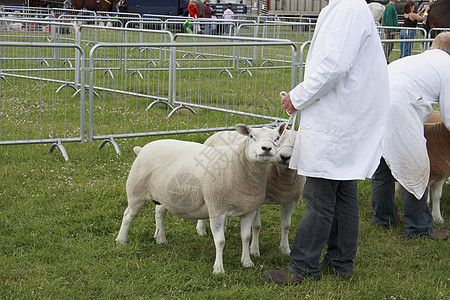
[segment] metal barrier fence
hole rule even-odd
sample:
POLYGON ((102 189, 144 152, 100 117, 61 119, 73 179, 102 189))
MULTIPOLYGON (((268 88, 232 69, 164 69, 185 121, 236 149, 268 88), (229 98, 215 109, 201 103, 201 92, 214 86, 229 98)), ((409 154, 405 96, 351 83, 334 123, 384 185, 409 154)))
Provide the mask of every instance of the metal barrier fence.
POLYGON ((98 44, 93 47, 89 55, 89 141, 102 140, 101 147, 108 142, 113 143, 116 151, 121 153, 114 139, 130 137, 212 131, 230 129, 237 123, 245 123, 249 125, 263 125, 286 119, 287 115, 279 106, 279 91, 289 90, 296 85, 296 61, 298 54, 296 45, 289 41, 269 41, 263 42, 231 41, 225 45, 221 42, 205 42, 146 44, 98 44), (111 65, 112 72, 100 71, 106 66, 97 66, 106 62, 96 59, 108 55, 112 58, 109 62, 118 64, 111 49, 144 48, 168 48, 170 53, 170 61, 159 61, 157 65, 145 63, 145 59, 148 53, 128 51, 127 61, 135 63, 134 69, 119 70, 118 65, 111 65), (241 67, 237 70, 232 67, 235 56, 231 54, 237 47, 243 58, 245 53, 251 53, 255 46, 259 47, 272 48, 273 57, 279 56, 279 68, 271 67, 250 68, 241 67), (198 58, 187 58, 185 53, 202 53, 198 58), (99 94, 100 98, 94 97, 94 89, 99 94), (281 58, 282 55, 290 56, 281 58))
MULTIPOLYGON (((93 18, 64 15, 57 20, 0 19, 0 41, 0 62, 0 144, 53 143, 50 151, 59 146, 65 159, 69 159, 62 142, 84 142, 84 127, 85 71, 89 71, 89 122, 87 137, 89 141, 102 140, 100 148, 110 141, 118 154, 120 150, 114 139, 130 137, 223 130, 232 128, 237 122, 251 125, 262 125, 288 119, 279 104, 279 91, 290 89, 303 80, 303 67, 315 24, 311 22, 275 22, 265 19, 263 23, 218 21, 223 25, 229 25, 234 29, 225 36, 175 33, 187 18, 127 20, 125 29, 113 23, 119 22, 113 15, 93 18), (84 54, 89 52, 89 67, 85 68, 84 54), (101 24, 111 22, 111 26, 97 26, 83 23, 101 24), (152 25, 171 30, 153 30, 152 25)), ((431 39, 408 39, 415 54, 428 48, 431 39)), ((383 30, 395 30, 395 39, 382 39, 383 44, 394 44, 407 42, 399 37, 403 28, 379 27, 381 35, 383 30)), ((212 25, 210 20, 194 20, 193 25, 200 25, 203 33, 207 25, 212 25)), ((390 57, 391 61, 399 57, 399 49, 395 45, 390 57)), ((418 37, 425 37, 425 32, 419 28, 413 29, 418 37)))
POLYGON ((313 34, 315 27, 316 23, 306 23, 284 22, 273 22, 269 21, 264 23, 258 24, 243 24, 239 25, 236 36, 260 38, 275 39, 286 39, 290 40, 295 43, 301 44, 312 39, 313 34))
POLYGON ((392 61, 405 56, 420 53, 428 49, 428 46, 422 42, 412 41, 414 39, 427 39, 427 32, 422 28, 407 28, 403 27, 381 26, 377 26, 381 38, 383 42, 383 48, 388 61, 392 61), (386 40, 395 40, 395 42, 386 42, 386 40))
POLYGON ((82 48, 75 44, 53 43, 28 43, 0 42, 0 145, 15 144, 53 143, 50 148, 51 153, 56 146, 60 149, 65 159, 68 160, 68 156, 62 143, 69 142, 83 142, 85 131, 85 101, 84 68, 82 68, 80 84, 76 86, 74 81, 75 75, 74 69, 65 64, 67 58, 74 58, 77 51, 79 53, 80 61, 83 67, 85 56, 82 48), (64 59, 54 57, 54 48, 63 51, 64 59), (20 58, 36 57, 34 60, 20 58), (76 90, 75 94, 72 89, 76 90))
POLYGON ((76 29, 75 24, 69 22, 65 22, 54 20, 39 19, 35 20, 18 19, 0 18, 0 41, 17 42, 43 42, 56 43, 68 41, 69 42, 74 42, 74 38, 70 39, 70 33, 73 33, 76 29))
POLYGON ((96 13, 94 11, 84 10, 67 9, 61 8, 34 7, 22 6, 10 6, 4 5, 0 7, 3 9, 0 12, 0 16, 13 15, 22 17, 27 16, 32 16, 33 18, 40 17, 52 16, 55 14, 75 14, 73 13, 82 14, 89 14, 95 17, 96 13))
POLYGON ((428 34, 428 38, 431 38, 442 32, 446 32, 450 31, 450 28, 432 28, 428 34))
MULTIPOLYGON (((225 57, 230 64, 230 65, 227 67, 238 71, 242 69, 249 70, 263 68, 285 68, 294 69, 296 66, 296 61, 291 61, 292 57, 282 52, 279 56, 270 49, 268 50, 266 55, 264 55, 264 46, 254 46, 248 49, 243 53, 239 47, 230 48, 230 51, 222 57, 218 57, 207 53, 203 53, 194 46, 192 51, 178 50, 176 51, 184 53, 183 58, 187 56, 187 59, 200 59, 204 60, 208 59, 217 60, 221 60, 225 57)), ((238 41, 269 42, 284 42, 293 43, 288 39, 272 39, 255 37, 225 36, 194 35, 184 34, 176 34, 174 37, 174 41, 179 42, 217 42, 228 43, 238 41)))

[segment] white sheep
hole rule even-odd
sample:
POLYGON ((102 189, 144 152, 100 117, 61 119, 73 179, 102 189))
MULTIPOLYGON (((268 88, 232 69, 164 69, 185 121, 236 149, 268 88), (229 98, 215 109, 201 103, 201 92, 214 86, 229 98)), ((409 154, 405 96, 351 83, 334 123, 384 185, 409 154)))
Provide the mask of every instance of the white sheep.
MULTIPOLYGON (((441 215, 440 204, 440 199, 442 195, 442 189, 445 182, 450 175, 450 133, 440 117, 441 122, 437 123, 425 123, 424 128, 425 137, 427 140, 427 149, 430 162, 429 193, 431 191, 432 207, 432 215, 435 222, 441 223, 445 222, 441 215)), ((435 120, 432 121, 438 121, 439 119, 435 120)), ((428 203, 430 198, 428 197, 428 203)), ((432 120, 427 120, 428 122, 432 120)))
MULTIPOLYGON (((288 168, 295 140, 295 133, 292 137, 292 141, 290 141, 290 131, 286 130, 280 141, 280 147, 276 156, 276 161, 267 166, 267 180, 266 195, 263 204, 276 204, 282 206, 281 217, 281 239, 279 248, 282 253, 289 255, 290 250, 288 237, 291 223, 291 217, 293 212, 297 206, 302 193, 305 180, 305 177, 298 175, 296 171, 288 168)), ((235 145, 243 142, 245 138, 234 131, 226 131, 216 133, 207 139, 204 144, 210 146, 235 145)), ((259 233, 261 229, 260 212, 259 208, 252 224, 252 240, 250 249, 250 253, 256 256, 260 256, 259 245, 259 233)), ((199 220, 197 224, 197 231, 199 235, 206 235, 205 224, 205 220, 199 220)))
POLYGON ((157 203, 155 213, 156 228, 154 237, 157 243, 166 243, 164 221, 167 210, 180 217, 190 219, 204 219, 209 218, 216 249, 216 257, 212 273, 224 273, 222 256, 225 242, 224 228, 227 217, 241 217, 242 261, 244 268, 253 266, 249 252, 249 245, 251 224, 265 196, 266 184, 266 166, 275 159, 279 139, 287 124, 283 123, 275 129, 261 128, 251 129, 244 125, 236 125, 236 130, 247 137, 245 142, 238 146, 209 147, 198 143, 173 140, 160 140, 149 143, 141 149, 136 148, 135 152, 139 153, 131 168, 126 185, 128 204, 116 242, 125 244, 130 224, 144 204, 150 199, 157 203))
POLYGON ((368 4, 370 10, 373 16, 374 20, 374 21, 378 26, 381 25, 382 18, 384 13, 385 7, 383 4, 376 2, 372 2, 368 4))

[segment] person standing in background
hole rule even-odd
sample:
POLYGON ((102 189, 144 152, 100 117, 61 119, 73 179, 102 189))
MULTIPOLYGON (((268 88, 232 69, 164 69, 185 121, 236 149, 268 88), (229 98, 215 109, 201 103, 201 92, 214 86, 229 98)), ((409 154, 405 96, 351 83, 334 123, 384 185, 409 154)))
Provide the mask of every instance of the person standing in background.
MULTIPOLYGON (((395 8, 395 4, 398 0, 390 0, 388 4, 386 6, 383 16, 381 24, 383 26, 387 26, 398 27, 398 17, 397 12, 395 8)), ((387 63, 388 62, 389 63, 388 59, 394 45, 394 43, 383 43, 383 49, 385 53, 387 63)), ((395 39, 396 31, 395 29, 383 29, 384 37, 386 39, 395 39)))
MULTIPOLYGON (((203 18, 212 18, 212 10, 210 6, 210 0, 206 0, 203 7, 203 18)), ((211 30, 211 24, 206 24, 205 27, 205 34, 210 35, 212 31, 211 30)))
POLYGON ((199 17, 199 12, 198 8, 195 3, 195 0, 190 0, 188 6, 189 17, 196 19, 199 17))
MULTIPOLYGON (((216 33, 217 35, 217 24, 215 23, 211 25, 211 34, 215 35, 216 33)), ((217 19, 216 12, 214 9, 211 13, 211 17, 212 21, 216 22, 217 19)))
MULTIPOLYGON (((232 9, 232 4, 230 3, 227 4, 227 8, 223 13, 223 19, 228 20, 229 20, 233 19, 234 13, 232 9)), ((233 25, 225 25, 225 35, 231 35, 231 26, 233 25)))
MULTIPOLYGON (((422 16, 423 13, 429 9, 424 7, 418 14, 414 13, 415 4, 414 1, 407 1, 404 7, 404 22, 403 27, 408 28, 416 28, 417 22, 421 22, 425 20, 425 16, 422 16)), ((413 43, 400 43, 400 58, 410 56, 412 52, 413 43)), ((400 39, 414 39, 416 34, 416 29, 402 29, 400 33, 400 39)))
POLYGON ((201 18, 203 18, 204 3, 200 0, 196 0, 195 5, 197 6, 199 13, 198 17, 201 18))
MULTIPOLYGON (((190 2, 188 5, 188 9, 189 15, 191 18, 198 19, 199 15, 199 11, 197 5, 195 4, 195 0, 190 0, 190 2)), ((194 33, 196 33, 200 32, 200 28, 198 24, 194 24, 194 33)))

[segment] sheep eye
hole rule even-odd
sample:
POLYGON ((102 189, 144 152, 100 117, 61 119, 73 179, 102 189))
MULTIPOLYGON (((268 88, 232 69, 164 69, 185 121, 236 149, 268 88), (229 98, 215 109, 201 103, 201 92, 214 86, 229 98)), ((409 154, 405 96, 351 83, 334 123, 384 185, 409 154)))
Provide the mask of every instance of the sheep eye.
POLYGON ((250 133, 249 138, 254 139, 253 135, 251 134, 250 133))

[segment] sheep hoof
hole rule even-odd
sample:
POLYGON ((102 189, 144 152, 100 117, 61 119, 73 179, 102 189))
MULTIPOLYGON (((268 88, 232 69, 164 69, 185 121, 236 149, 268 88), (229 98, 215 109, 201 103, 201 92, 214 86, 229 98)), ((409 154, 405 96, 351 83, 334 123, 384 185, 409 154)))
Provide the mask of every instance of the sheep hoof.
POLYGON ((213 270, 213 274, 224 274, 225 272, 223 266, 214 266, 213 270))
POLYGON ((288 255, 290 255, 290 251, 289 247, 286 247, 280 246, 279 249, 281 253, 288 255))
POLYGON ((242 262, 243 267, 247 267, 245 268, 250 267, 254 267, 254 263, 252 261, 248 261, 246 262, 242 262))
POLYGON ((207 236, 207 234, 206 230, 200 231, 202 230, 197 230, 197 234, 200 236, 207 236))
POLYGON ((119 240, 118 238, 115 240, 116 244, 123 245, 125 245, 126 241, 124 240, 119 240))
POLYGON ((165 237, 155 236, 154 238, 157 244, 166 244, 168 243, 165 237))
POLYGON ((250 253, 252 255, 258 257, 260 257, 260 253, 259 250, 255 251, 251 250, 250 253))
POLYGON ((433 218, 434 222, 437 223, 441 224, 444 223, 444 219, 441 217, 440 217, 433 218))

